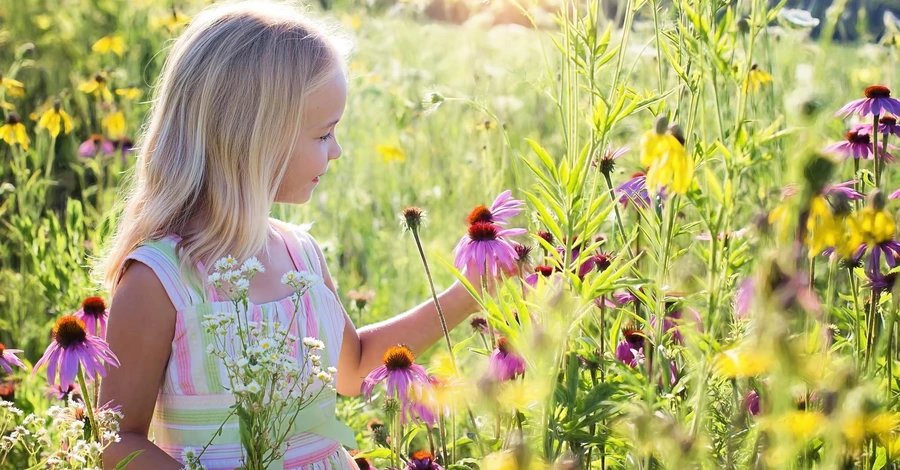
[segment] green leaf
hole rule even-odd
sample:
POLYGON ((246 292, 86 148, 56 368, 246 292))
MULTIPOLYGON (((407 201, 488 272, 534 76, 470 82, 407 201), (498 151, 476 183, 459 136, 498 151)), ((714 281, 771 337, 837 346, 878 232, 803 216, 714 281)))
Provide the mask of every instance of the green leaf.
POLYGON ((124 469, 133 459, 143 452, 143 448, 139 450, 135 451, 130 454, 116 465, 115 469, 118 470, 124 469))
POLYGON ((527 138, 526 141, 537 155, 546 168, 550 171, 556 181, 561 179, 554 160, 542 146, 535 141, 527 138))

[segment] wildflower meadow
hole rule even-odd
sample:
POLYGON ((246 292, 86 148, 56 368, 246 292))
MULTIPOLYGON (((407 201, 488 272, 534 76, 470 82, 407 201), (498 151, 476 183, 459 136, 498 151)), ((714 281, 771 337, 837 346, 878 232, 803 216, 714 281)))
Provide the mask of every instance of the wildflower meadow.
MULTIPOLYGON (((900 469, 900 302, 900 229, 900 123, 900 4, 890 0, 803 2, 756 0, 323 0, 292 3, 352 37, 347 108, 338 130, 345 155, 334 162, 309 204, 275 207, 271 217, 306 226, 320 244, 344 308, 357 326, 377 323, 427 299, 433 301, 445 336, 418 358, 404 343, 389 348, 356 397, 340 397, 327 436, 348 447, 360 469, 457 470, 568 469, 900 469), (456 328, 448 328, 437 293, 457 280, 476 298, 481 311, 456 328)), ((0 469, 132 468, 133 454, 119 462, 100 461, 104 449, 119 437, 120 405, 98 402, 103 376, 120 362, 105 340, 110 300, 92 270, 110 239, 123 206, 123 190, 134 177, 144 122, 168 46, 210 0, 7 1, 0 8, 0 469)), ((247 469, 282 468, 286 433, 311 429, 324 393, 335 390, 336 369, 322 362, 334 352, 320 338, 291 335, 299 303, 323 281, 314 272, 290 271, 280 279, 294 291, 283 319, 262 322, 249 311, 249 279, 266 269, 257 259, 220 259, 204 282, 228 294, 229 311, 203 317, 210 361, 221 361, 236 401, 211 442, 241 444, 247 469)), ((186 469, 204 469, 205 445, 181 455, 186 469)))

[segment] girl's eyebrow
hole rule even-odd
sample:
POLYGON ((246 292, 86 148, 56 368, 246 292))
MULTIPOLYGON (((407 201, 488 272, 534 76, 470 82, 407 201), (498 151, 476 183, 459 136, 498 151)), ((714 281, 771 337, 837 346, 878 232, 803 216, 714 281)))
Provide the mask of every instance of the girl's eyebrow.
POLYGON ((335 125, 339 122, 340 119, 336 119, 330 123, 323 126, 322 125, 322 129, 329 128, 335 125))

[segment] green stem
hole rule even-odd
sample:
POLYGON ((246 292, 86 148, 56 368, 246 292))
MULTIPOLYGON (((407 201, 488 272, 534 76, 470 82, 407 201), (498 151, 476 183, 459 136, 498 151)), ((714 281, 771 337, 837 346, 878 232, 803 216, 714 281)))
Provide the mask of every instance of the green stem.
POLYGON ((95 442, 100 443, 99 431, 95 417, 89 389, 87 388, 83 373, 81 366, 78 366, 77 379, 82 392, 82 396, 91 427, 91 434, 95 442))
POLYGON ((454 371, 454 374, 459 375, 459 370, 458 370, 448 329, 444 314, 435 289, 433 279, 418 233, 418 229, 413 229, 412 233, 419 253, 424 266, 430 289, 440 321, 442 329, 454 371))

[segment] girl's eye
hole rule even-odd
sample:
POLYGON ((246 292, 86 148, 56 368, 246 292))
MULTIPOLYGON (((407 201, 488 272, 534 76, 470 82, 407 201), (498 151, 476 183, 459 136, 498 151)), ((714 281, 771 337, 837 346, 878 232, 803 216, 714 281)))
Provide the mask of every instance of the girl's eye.
POLYGON ((320 140, 325 141, 333 137, 333 134, 330 132, 324 136, 319 137, 320 140))

